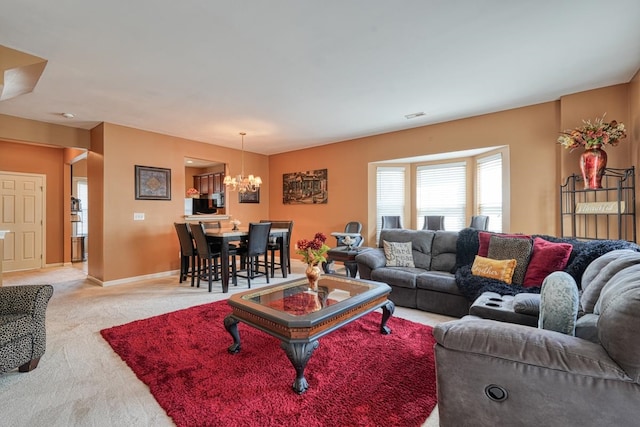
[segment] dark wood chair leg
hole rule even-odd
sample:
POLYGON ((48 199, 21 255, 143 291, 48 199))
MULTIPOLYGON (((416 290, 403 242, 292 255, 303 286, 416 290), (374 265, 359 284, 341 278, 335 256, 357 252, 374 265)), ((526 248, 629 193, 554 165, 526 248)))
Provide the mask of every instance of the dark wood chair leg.
POLYGON ((30 361, 22 365, 18 368, 19 372, 29 372, 33 370, 37 367, 40 360, 39 356, 38 358, 30 360, 30 361))

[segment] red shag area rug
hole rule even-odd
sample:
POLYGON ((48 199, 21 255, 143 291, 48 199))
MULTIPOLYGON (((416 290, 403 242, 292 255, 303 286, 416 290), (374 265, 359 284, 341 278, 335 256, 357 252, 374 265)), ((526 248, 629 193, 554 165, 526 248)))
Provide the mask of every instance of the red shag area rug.
POLYGON ((288 425, 313 426, 421 426, 436 405, 436 387, 432 328, 392 316, 386 324, 393 330, 390 335, 379 334, 381 313, 373 312, 321 338, 305 370, 310 389, 298 396, 291 388, 296 373, 277 339, 241 322, 238 326, 243 350, 232 356, 226 348, 234 342, 223 326, 223 318, 232 311, 225 300, 182 310, 102 330, 103 337, 149 389, 160 405, 178 426, 284 426, 288 425))

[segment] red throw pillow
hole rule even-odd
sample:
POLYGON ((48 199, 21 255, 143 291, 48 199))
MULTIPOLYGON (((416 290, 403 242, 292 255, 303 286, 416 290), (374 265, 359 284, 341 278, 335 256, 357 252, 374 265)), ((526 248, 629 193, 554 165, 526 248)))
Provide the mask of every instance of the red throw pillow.
POLYGON ((496 235, 501 237, 510 238, 521 238, 530 239, 532 236, 521 234, 511 234, 495 233, 480 231, 478 233, 479 243, 479 247, 477 255, 484 257, 487 257, 489 248, 490 239, 492 235, 496 235))
POLYGON ((558 243, 550 242, 538 237, 534 239, 533 251, 525 276, 523 284, 524 287, 532 287, 541 286, 543 281, 551 272, 563 270, 566 266, 572 251, 572 245, 568 243, 558 243))

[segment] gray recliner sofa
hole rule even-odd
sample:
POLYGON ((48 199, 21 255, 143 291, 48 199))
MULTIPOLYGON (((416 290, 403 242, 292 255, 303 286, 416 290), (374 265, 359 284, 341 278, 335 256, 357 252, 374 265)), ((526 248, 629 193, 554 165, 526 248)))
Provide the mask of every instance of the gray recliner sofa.
POLYGON ((389 297, 396 305, 457 317, 461 317, 468 314, 470 302, 461 293, 456 283, 455 273, 458 232, 450 231, 443 231, 396 229, 383 229, 380 234, 379 247, 363 252, 356 256, 360 278, 388 283, 393 289, 389 297), (415 267, 387 267, 383 246, 385 240, 391 242, 412 242, 412 250, 415 267))
POLYGON ((581 298, 582 309, 588 313, 578 319, 578 325, 591 331, 582 338, 533 327, 467 316, 459 320, 443 323, 434 328, 440 426, 593 426, 637 426, 640 416, 640 291, 640 254, 606 254, 596 260, 590 271, 585 271, 586 285, 581 298))

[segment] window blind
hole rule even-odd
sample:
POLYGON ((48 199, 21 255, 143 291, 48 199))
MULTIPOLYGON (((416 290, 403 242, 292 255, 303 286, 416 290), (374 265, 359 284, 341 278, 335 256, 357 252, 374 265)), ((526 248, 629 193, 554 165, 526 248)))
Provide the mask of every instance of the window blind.
POLYGON ((498 153, 490 156, 479 158, 477 162, 477 184, 476 188, 477 200, 477 214, 489 216, 489 230, 495 232, 502 232, 502 154, 498 153))
POLYGON ((376 224, 376 241, 378 241, 381 227, 381 216, 394 215, 400 216, 404 225, 404 220, 403 216, 405 205, 405 167, 378 167, 376 173, 376 207, 377 211, 376 224))
POLYGON ((457 162, 444 164, 423 166, 416 167, 416 202, 417 228, 422 230, 425 215, 445 215, 445 230, 459 231, 466 226, 466 162, 457 162))

